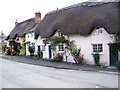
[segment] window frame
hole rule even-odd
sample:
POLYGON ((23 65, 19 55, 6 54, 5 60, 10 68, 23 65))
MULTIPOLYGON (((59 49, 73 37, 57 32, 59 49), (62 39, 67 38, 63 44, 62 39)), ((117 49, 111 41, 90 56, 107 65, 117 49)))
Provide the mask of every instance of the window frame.
POLYGON ((94 43, 96 44, 92 44, 92 52, 94 53, 98 53, 103 54, 104 50, 103 45, 102 43, 94 43))
POLYGON ((59 44, 61 45, 58 45, 58 51, 64 51, 65 49, 63 44, 59 44))
POLYGON ((103 32, 103 28, 99 28, 98 30, 97 28, 97 34, 102 34, 103 32))

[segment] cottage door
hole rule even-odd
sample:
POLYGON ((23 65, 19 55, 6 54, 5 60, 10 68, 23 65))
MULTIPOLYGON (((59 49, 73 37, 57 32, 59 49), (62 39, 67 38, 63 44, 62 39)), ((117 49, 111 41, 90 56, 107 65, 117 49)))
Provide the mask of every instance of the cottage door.
POLYGON ((115 44, 111 44, 110 47, 110 64, 111 66, 115 66, 117 61, 118 61, 118 50, 116 45, 115 44))
POLYGON ((40 57, 40 54, 41 48, 42 47, 38 46, 38 53, 37 51, 38 57, 40 57))
POLYGON ((53 58, 52 57, 51 45, 48 46, 49 52, 49 58, 53 58))

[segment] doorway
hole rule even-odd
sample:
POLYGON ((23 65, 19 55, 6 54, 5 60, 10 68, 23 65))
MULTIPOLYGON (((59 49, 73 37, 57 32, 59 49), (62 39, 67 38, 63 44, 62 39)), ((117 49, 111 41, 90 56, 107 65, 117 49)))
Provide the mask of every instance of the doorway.
POLYGON ((118 49, 116 44, 110 44, 109 49, 110 47, 110 65, 112 66, 116 66, 116 62, 118 61, 118 49))

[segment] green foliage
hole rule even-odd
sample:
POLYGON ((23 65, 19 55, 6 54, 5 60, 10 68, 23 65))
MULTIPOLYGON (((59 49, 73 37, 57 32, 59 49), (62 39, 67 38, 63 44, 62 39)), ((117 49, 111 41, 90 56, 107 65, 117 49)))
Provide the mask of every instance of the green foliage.
POLYGON ((0 49, 0 56, 2 53, 2 49, 0 49))
POLYGON ((120 34, 116 34, 115 36, 114 34, 114 39, 118 49, 120 52, 120 34))
POLYGON ((120 34, 115 34, 117 35, 114 35, 115 42, 120 42, 120 34))
POLYGON ((7 48, 7 45, 2 45, 2 51, 5 52, 7 48))
POLYGON ((7 47, 4 54, 6 55, 10 55, 10 49, 11 48, 7 47))
POLYGON ((26 47, 25 42, 25 38, 23 38, 22 42, 22 46, 20 47, 22 47, 19 54, 21 56, 25 56, 26 52, 26 47))
POLYGON ((117 61, 116 64, 118 66, 120 66, 120 61, 117 61))
POLYGON ((43 58, 43 52, 42 51, 38 51, 37 53, 39 58, 43 58))
POLYGON ((69 40, 68 40, 63 36, 59 37, 61 36, 54 36, 56 37, 52 37, 51 40, 50 40, 53 46, 56 46, 61 43, 69 44, 69 40))
POLYGON ((119 71, 120 69, 120 61, 118 61, 117 60, 116 65, 119 71))
POLYGON ((9 43, 9 45, 12 45, 12 51, 13 55, 15 55, 19 56, 20 50, 21 48, 20 43, 17 42, 13 40, 10 40, 9 43))
POLYGON ((35 49, 31 46, 29 46, 28 49, 29 53, 30 51, 30 56, 34 56, 34 53, 35 49))
MULTIPOLYGON (((81 49, 77 49, 76 44, 75 46, 74 42, 71 42, 63 36, 62 37, 56 36, 52 38, 51 39, 51 43, 54 49, 55 47, 56 46, 61 43, 64 43, 66 45, 66 49, 68 49, 70 51, 74 58, 74 61, 78 64, 84 63, 83 62, 84 58, 83 60, 83 55, 80 54, 81 49)), ((55 57, 57 58, 53 58, 52 61, 62 61, 63 58, 61 57, 55 57)))
POLYGON ((96 54, 92 54, 94 59, 95 65, 99 66, 100 64, 100 54, 98 53, 94 53, 96 54))

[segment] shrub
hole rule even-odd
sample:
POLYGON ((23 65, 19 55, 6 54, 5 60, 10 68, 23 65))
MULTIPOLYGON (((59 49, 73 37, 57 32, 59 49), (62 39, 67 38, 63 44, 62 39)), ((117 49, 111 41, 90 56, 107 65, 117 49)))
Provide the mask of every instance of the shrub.
POLYGON ((53 58, 53 59, 50 60, 53 62, 62 62, 63 60, 63 54, 61 53, 56 54, 53 58))
POLYGON ((30 56, 34 56, 34 53, 35 49, 31 46, 29 46, 28 51, 30 52, 30 56))
POLYGON ((25 39, 24 37, 22 41, 22 46, 20 47, 22 47, 19 54, 21 56, 25 56, 26 52, 25 39))
POLYGON ((2 47, 2 51, 5 52, 7 48, 7 45, 3 45, 2 47))
POLYGON ((37 53, 39 58, 43 58, 43 52, 42 51, 38 51, 37 53))
POLYGON ((100 64, 100 54, 98 53, 94 53, 96 54, 92 54, 94 59, 95 65, 99 66, 100 64))
POLYGON ((116 65, 119 71, 120 69, 120 61, 118 61, 117 60, 116 65))
POLYGON ((74 56, 74 61, 78 64, 85 64, 83 55, 80 54, 79 56, 74 56))
POLYGON ((6 55, 10 55, 10 49, 11 48, 7 47, 4 54, 6 55))

